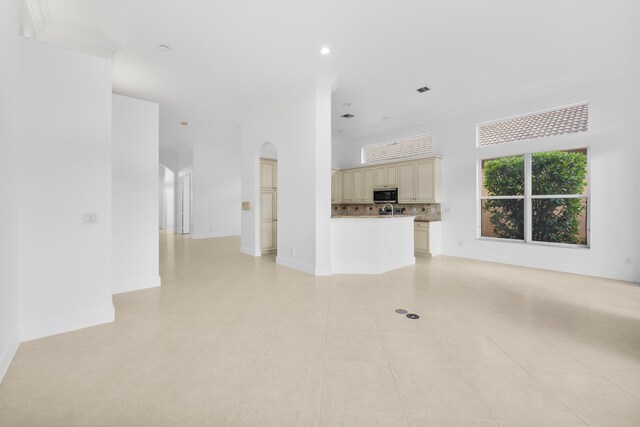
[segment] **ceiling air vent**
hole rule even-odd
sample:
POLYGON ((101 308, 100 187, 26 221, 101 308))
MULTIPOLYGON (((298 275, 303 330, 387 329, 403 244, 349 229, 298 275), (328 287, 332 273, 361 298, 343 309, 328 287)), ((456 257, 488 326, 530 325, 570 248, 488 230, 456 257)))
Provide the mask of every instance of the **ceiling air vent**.
POLYGON ((423 87, 417 89, 416 88, 417 92, 422 93, 426 92, 430 90, 428 87, 425 86, 423 87))
POLYGON ((350 114, 346 113, 348 114, 345 114, 340 117, 345 118, 349 119, 354 117, 354 115, 350 114))

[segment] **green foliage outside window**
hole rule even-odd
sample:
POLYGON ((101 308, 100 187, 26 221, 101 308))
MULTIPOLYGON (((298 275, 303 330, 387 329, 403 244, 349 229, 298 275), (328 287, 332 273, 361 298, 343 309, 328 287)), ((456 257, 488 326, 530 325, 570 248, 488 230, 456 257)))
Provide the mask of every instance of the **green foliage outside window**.
MULTIPOLYGON (((583 194, 586 186, 587 157, 584 152, 555 151, 532 154, 532 195, 568 195, 583 194)), ((587 243, 580 235, 580 216, 586 207, 582 198, 563 198, 541 199, 532 198, 532 240, 537 241, 582 244, 587 243)), ((484 186, 488 196, 511 196, 524 195, 524 156, 516 156, 490 160, 483 162, 484 186)), ((524 204, 522 199, 489 199, 484 202, 483 210, 489 213, 489 219, 496 237, 522 240, 524 236, 524 204)))

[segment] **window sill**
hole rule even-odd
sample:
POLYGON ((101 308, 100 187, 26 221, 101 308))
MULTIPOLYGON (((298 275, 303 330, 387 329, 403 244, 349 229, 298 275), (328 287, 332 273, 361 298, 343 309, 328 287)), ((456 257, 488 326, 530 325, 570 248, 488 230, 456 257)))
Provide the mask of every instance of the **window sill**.
POLYGON ((506 239, 502 238, 482 237, 477 237, 476 240, 485 241, 501 242, 512 243, 523 245, 541 246, 561 248, 586 250, 590 249, 590 245, 570 244, 563 243, 543 242, 539 242, 535 241, 529 242, 525 242, 524 240, 506 239))

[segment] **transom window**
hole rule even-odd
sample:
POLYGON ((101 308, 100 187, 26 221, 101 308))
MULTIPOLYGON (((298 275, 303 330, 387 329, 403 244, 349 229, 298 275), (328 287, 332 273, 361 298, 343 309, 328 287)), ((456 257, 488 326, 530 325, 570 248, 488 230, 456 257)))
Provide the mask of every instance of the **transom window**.
POLYGON ((554 151, 535 153, 491 159, 481 161, 479 229, 479 237, 584 246, 589 246, 589 237, 588 204, 589 200, 588 173, 588 149, 554 151))
POLYGON ((383 143, 364 146, 361 151, 361 164, 401 158, 428 155, 432 153, 432 138, 431 134, 427 134, 408 138, 400 139, 383 143))
POLYGON ((568 106, 531 114, 479 124, 477 134, 477 145, 481 147, 515 141, 527 140, 563 134, 587 131, 589 123, 589 103, 583 103, 576 105, 568 106))

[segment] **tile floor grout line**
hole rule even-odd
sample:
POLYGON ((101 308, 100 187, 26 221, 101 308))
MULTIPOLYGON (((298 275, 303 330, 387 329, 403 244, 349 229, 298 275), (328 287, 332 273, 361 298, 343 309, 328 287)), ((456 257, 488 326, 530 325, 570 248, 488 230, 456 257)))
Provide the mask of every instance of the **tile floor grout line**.
MULTIPOLYGON (((449 356, 450 360, 460 376, 463 381, 469 386, 473 393, 480 402, 487 412, 487 413, 491 415, 492 419, 496 425, 500 426, 500 421, 496 417, 494 413, 491 409, 487 404, 479 391, 466 377, 462 372, 463 367, 458 364, 447 350, 444 345, 440 344, 445 353, 449 356)), ((485 338, 489 338, 484 332, 478 328, 485 338)), ((436 335, 439 342, 441 337, 436 334, 436 335)))
MULTIPOLYGON (((258 370, 271 343, 275 334, 276 327, 274 327, 266 344, 261 354, 257 359, 251 375, 243 391, 240 395, 238 402, 231 415, 227 424, 227 427, 229 427, 234 419, 238 414, 244 398, 252 382, 257 375, 258 370)), ((282 310, 282 314, 284 314, 284 310, 282 310)))
POLYGON ((324 347, 322 368, 321 373, 320 396, 320 400, 318 422, 318 427, 320 427, 322 419, 323 402, 324 390, 324 383, 326 360, 327 351, 328 333, 329 332, 328 323, 329 315, 331 311, 331 299, 333 287, 331 283, 331 287, 329 293, 329 298, 326 318, 325 329, 325 334, 324 347))
POLYGON ((410 426, 409 418, 408 418, 403 400, 399 391, 396 378, 393 370, 391 366, 390 361, 385 344, 380 335, 380 331, 378 329, 377 334, 381 342, 385 356, 387 360, 387 365, 391 374, 399 401, 404 415, 405 421, 407 426, 410 426))
POLYGON ((524 370, 528 376, 532 378, 542 389, 545 394, 546 395, 551 397, 555 400, 559 402, 579 419, 587 426, 590 426, 583 418, 554 393, 537 378, 524 366, 513 357, 495 341, 489 336, 486 337, 493 343, 510 359, 524 370))

